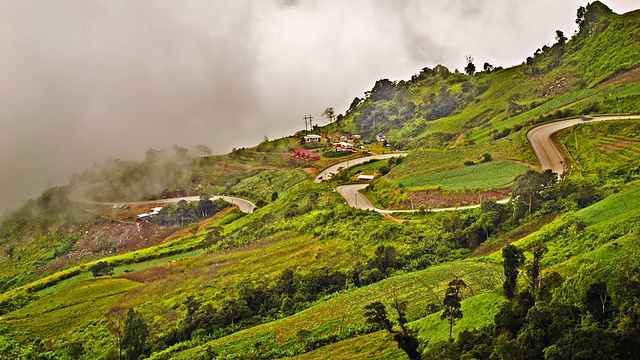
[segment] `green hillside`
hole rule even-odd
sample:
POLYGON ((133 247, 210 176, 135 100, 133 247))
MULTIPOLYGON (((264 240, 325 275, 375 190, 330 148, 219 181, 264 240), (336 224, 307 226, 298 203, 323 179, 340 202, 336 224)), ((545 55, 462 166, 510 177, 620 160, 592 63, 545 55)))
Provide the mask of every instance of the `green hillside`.
POLYGON ((637 359, 640 346, 640 148, 640 123, 624 116, 640 113, 640 11, 618 15, 597 1, 577 11, 580 31, 569 39, 560 38, 553 46, 544 46, 517 66, 505 69, 489 65, 474 73, 451 71, 442 65, 423 69, 406 81, 380 80, 331 124, 218 156, 196 156, 176 145, 173 153, 150 149, 141 162, 110 160, 75 176, 67 186, 50 189, 2 219, 0 226, 0 359, 221 359, 637 359), (525 133, 537 124, 587 115, 618 114, 614 121, 581 123, 553 135, 568 162, 566 174, 541 173, 525 133), (361 174, 375 176, 363 193, 379 208, 417 210, 386 215, 350 208, 335 187, 358 182, 361 174), (320 184, 312 180, 331 164, 399 150, 409 153, 405 157, 370 161, 345 169, 320 184), (139 201, 198 195, 201 201, 166 204, 159 216, 150 221, 139 221, 136 215, 158 205, 139 201), (255 202, 256 210, 246 214, 227 203, 206 200, 213 195, 235 196, 255 202), (335 152, 332 143, 348 138, 364 147, 362 152, 335 152), (291 156, 294 147, 317 151, 321 160, 307 161, 291 156), (88 189, 84 204, 68 200, 79 189, 88 189), (429 212, 431 208, 480 205, 455 211, 429 212), (320 143, 303 143, 304 135, 320 134, 320 143), (99 205, 89 201, 117 202, 121 206, 99 205), (388 147, 374 139, 384 133, 388 147))

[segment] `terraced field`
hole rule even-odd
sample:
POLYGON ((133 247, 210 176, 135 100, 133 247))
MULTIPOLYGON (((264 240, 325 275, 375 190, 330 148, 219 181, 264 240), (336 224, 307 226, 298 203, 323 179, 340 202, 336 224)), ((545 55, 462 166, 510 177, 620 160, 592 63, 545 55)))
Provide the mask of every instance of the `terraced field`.
POLYGON ((430 174, 414 178, 400 180, 399 183, 412 190, 415 188, 426 187, 434 187, 438 186, 444 190, 485 189, 489 189, 499 187, 511 183, 516 176, 525 172, 528 169, 523 165, 512 162, 504 161, 494 161, 471 166, 466 166, 430 174))

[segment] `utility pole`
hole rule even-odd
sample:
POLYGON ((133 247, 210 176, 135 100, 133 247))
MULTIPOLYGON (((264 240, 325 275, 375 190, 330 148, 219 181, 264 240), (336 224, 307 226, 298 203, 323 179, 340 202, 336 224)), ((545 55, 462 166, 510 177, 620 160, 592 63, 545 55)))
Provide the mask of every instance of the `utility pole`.
POLYGON ((310 115, 304 117, 306 118, 304 119, 308 120, 309 126, 309 130, 313 130, 312 120, 312 116, 310 115))
POLYGON ((306 115, 303 117, 305 124, 305 131, 309 130, 308 129, 307 127, 308 123, 308 119, 306 115))

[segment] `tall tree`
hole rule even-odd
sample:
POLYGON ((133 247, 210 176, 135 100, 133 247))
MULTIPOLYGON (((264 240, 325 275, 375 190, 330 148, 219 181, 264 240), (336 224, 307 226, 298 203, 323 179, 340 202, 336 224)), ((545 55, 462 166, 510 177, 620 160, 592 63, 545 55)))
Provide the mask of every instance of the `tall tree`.
POLYGON ((548 248, 543 244, 536 244, 530 250, 533 256, 533 260, 531 264, 526 268, 526 272, 531 288, 532 294, 534 298, 534 301, 538 299, 538 293, 540 286, 540 272, 541 274, 540 263, 541 258, 547 251, 548 253, 548 248))
POLYGON ((580 31, 582 30, 585 24, 586 20, 586 9, 584 6, 580 6, 577 10, 577 17, 575 21, 578 26, 580 31))
POLYGON ((470 54, 466 59, 467 60, 467 64, 464 70, 467 75, 471 76, 475 73, 476 69, 475 65, 473 63, 474 60, 470 54))
POLYGON ((517 277, 519 272, 518 269, 524 262, 525 257, 523 251, 510 244, 503 248, 502 253, 504 261, 503 263, 505 279, 503 286, 505 297, 510 300, 512 300, 516 291, 517 277))
POLYGON ((118 312, 111 312, 107 314, 108 318, 107 329, 115 336, 118 349, 118 359, 121 360, 122 358, 122 339, 125 314, 122 311, 118 312))
POLYGON ((122 349, 124 352, 124 358, 128 360, 135 360, 144 355, 147 355, 149 349, 147 343, 147 339, 149 335, 149 332, 147 324, 142 315, 137 312, 132 308, 127 311, 127 316, 124 322, 124 327, 121 340, 122 344, 122 349))
POLYGON ((449 341, 453 341, 452 332, 452 328, 456 319, 462 318, 463 314, 461 310, 461 289, 467 286, 465 282, 461 279, 456 278, 449 283, 443 301, 443 305, 444 309, 440 319, 448 319, 449 323, 449 341))
POLYGON ((560 30, 556 30, 556 35, 555 39, 559 45, 563 45, 566 43, 567 39, 564 35, 564 33, 560 30))
POLYGON ((398 323, 402 332, 398 332, 394 335, 394 339, 397 343, 399 348, 405 351, 410 360, 421 360, 421 354, 418 350, 419 346, 419 341, 414 335, 410 333, 406 325, 408 321, 406 316, 407 306, 406 302, 398 300, 394 291, 394 300, 393 307, 396 311, 398 316, 398 323))
POLYGON ((333 107, 329 107, 328 109, 327 107, 323 113, 323 114, 327 119, 328 122, 333 122, 335 117, 335 111, 333 107))

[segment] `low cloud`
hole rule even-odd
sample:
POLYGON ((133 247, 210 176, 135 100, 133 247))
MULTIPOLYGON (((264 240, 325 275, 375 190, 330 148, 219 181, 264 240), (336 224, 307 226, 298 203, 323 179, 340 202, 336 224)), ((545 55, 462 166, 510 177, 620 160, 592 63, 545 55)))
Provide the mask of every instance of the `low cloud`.
MULTIPOLYGON (((0 3, 0 165, 0 211, 15 207, 49 187, 66 183, 71 175, 107 158, 142 159, 148 148, 170 149, 173 144, 189 147, 201 143, 210 146, 216 154, 259 143, 264 137, 277 138, 304 128, 303 116, 311 114, 321 124, 321 113, 330 106, 343 113, 353 98, 370 89, 377 79, 405 80, 424 67, 441 63, 450 68, 463 69, 465 56, 471 53, 479 64, 486 61, 498 66, 515 65, 553 38, 556 28, 573 33, 575 10, 582 2, 533 2, 500 0, 485 4, 464 0, 445 2, 406 0, 396 2, 363 0, 181 1, 166 0, 112 1, 81 0, 39 1, 8 0, 0 3)), ((631 5, 618 0, 624 12, 631 5)))

